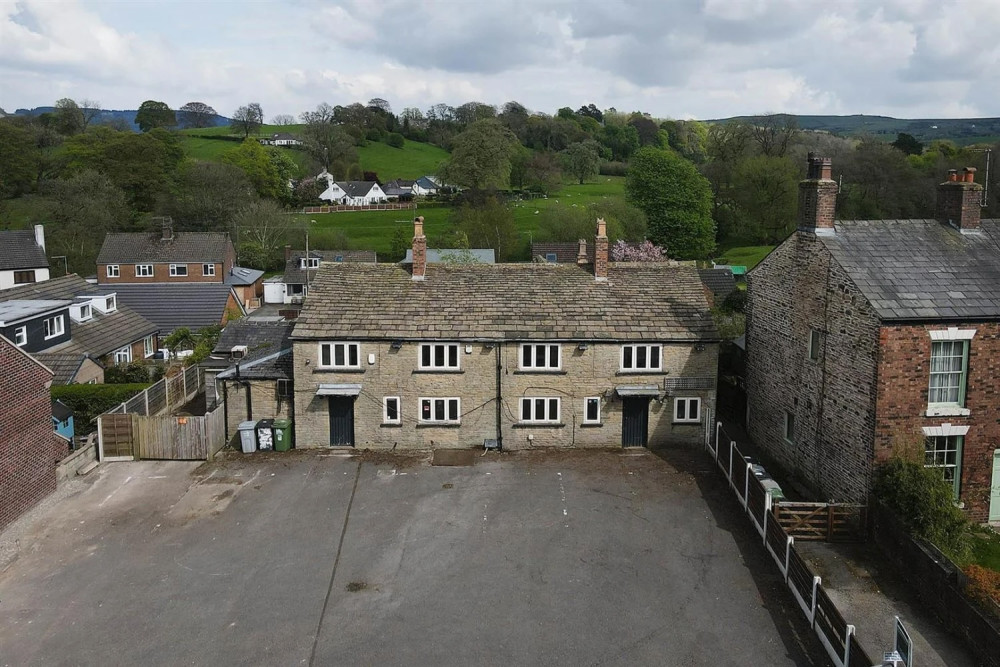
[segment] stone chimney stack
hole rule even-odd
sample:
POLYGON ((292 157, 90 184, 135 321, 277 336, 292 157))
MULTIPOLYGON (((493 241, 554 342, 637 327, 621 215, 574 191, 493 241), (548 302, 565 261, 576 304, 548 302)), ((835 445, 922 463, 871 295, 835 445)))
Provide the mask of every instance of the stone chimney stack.
POLYGON ((292 249, 290 244, 286 244, 284 247, 284 256, 286 263, 291 257, 292 253, 292 249))
POLYGON ((34 231, 35 241, 36 245, 40 247, 44 253, 46 249, 45 243, 44 226, 41 224, 35 224, 34 227, 34 231))
POLYGON ((424 219, 423 216, 419 216, 414 219, 414 236, 412 242, 412 280, 424 280, 426 272, 427 258, 427 240, 423 228, 424 219))
POLYGON ((173 240, 172 218, 166 216, 161 218, 161 236, 162 240, 173 240))
POLYGON ((808 165, 807 178, 799 183, 799 213, 798 230, 817 234, 833 234, 838 185, 832 178, 832 162, 830 158, 820 157, 810 152, 808 156, 808 165))
POLYGON ((600 281, 606 281, 608 276, 609 243, 606 231, 606 221, 602 218, 597 219, 597 232, 595 240, 594 265, 595 280, 600 281))
POLYGON ((586 239, 579 239, 579 243, 577 260, 577 264, 581 265, 589 263, 588 255, 587 250, 587 243, 586 239))
POLYGON ((948 171, 947 180, 938 186, 936 208, 936 216, 938 220, 965 232, 978 230, 980 226, 982 185, 974 182, 976 167, 965 167, 960 174, 954 169, 948 171))

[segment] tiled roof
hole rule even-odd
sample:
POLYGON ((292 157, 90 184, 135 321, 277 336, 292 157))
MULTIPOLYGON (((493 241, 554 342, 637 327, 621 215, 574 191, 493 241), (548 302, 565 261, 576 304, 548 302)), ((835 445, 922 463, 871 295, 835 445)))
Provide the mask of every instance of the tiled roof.
POLYGON ((727 268, 712 268, 708 269, 700 269, 698 272, 702 281, 712 292, 718 301, 726 298, 736 287, 732 271, 727 268))
MULTIPOLYGON (((456 263, 495 263, 495 251, 491 248, 485 249, 427 249, 426 254, 426 262, 431 263, 449 262, 456 263)), ((405 258, 402 261, 403 264, 412 264, 412 249, 407 249, 405 258)))
POLYGON ((425 189, 437 189, 441 187, 434 179, 428 176, 424 176, 419 178, 413 183, 425 189))
POLYGON ((883 320, 962 319, 1000 318, 1000 220, 983 220, 980 232, 964 233, 935 220, 882 220, 878 221, 836 221, 834 234, 817 236, 847 273, 883 320))
POLYGON ((228 285, 251 285, 258 281, 263 276, 264 271, 242 267, 234 266, 230 272, 226 274, 224 283, 228 285))
POLYGON ((228 234, 213 232, 174 232, 173 238, 168 240, 162 239, 162 233, 107 233, 96 264, 128 264, 142 262, 164 263, 168 262, 183 263, 222 263, 226 256, 230 243, 228 234))
POLYGON ((260 321, 244 318, 228 323, 220 336, 212 354, 228 356, 234 346, 243 345, 247 347, 247 353, 244 359, 248 361, 270 355, 282 349, 290 348, 291 344, 289 340, 294 323, 286 321, 278 322, 260 321))
MULTIPOLYGON (((579 248, 579 242, 573 242, 540 242, 531 244, 531 254, 532 258, 540 257, 545 259, 547 255, 555 253, 556 257, 556 263, 577 263, 579 248)), ((587 255, 589 263, 593 263, 594 251, 594 247, 593 243, 587 243, 587 255)))
MULTIPOLYGON (((221 283, 173 283, 169 284, 122 284, 101 286, 104 293, 117 292, 118 304, 125 304, 156 325, 162 336, 182 327, 197 330, 207 326, 220 324, 225 314, 232 287, 221 283)), ((238 314, 243 315, 242 309, 238 314)))
MULTIPOLYGON (((319 251, 311 250, 309 255, 322 261, 354 263, 374 263, 378 260, 375 252, 366 250, 327 250, 319 251)), ((285 284, 305 284, 307 280, 307 270, 301 268, 300 261, 305 255, 305 251, 300 252, 293 252, 286 262, 284 280, 285 284)), ((310 281, 315 278, 318 270, 308 270, 310 281)))
POLYGON ((362 197, 368 195, 371 190, 378 184, 373 181, 338 181, 337 184, 348 196, 355 197, 362 197))
MULTIPOLYGON (((293 379, 292 351, 290 347, 255 359, 244 359, 239 362, 240 378, 245 379, 293 379)), ((236 363, 217 375, 218 379, 232 379, 236 377, 236 363)))
POLYGON ((24 285, 0 292, 0 302, 30 299, 59 299, 72 300, 79 296, 95 296, 99 294, 118 293, 116 312, 104 314, 92 308, 93 319, 82 323, 73 322, 70 331, 73 344, 92 356, 99 357, 125 346, 160 330, 158 324, 143 317, 138 309, 133 310, 130 304, 121 298, 123 290, 130 286, 118 285, 99 288, 74 273, 42 282, 24 285))
POLYGON ((323 264, 297 321, 292 338, 431 339, 555 340, 714 341, 719 336, 712 320, 702 284, 694 268, 657 263, 610 264, 608 281, 597 282, 587 266, 528 263, 520 264, 429 264, 425 280, 415 281, 408 270, 397 265, 377 264, 323 264))
POLYGON ((39 361, 47 366, 54 373, 53 384, 60 385, 69 384, 73 379, 88 356, 85 352, 76 348, 67 348, 58 352, 46 353, 37 353, 33 355, 39 361))
POLYGON ((36 244, 34 230, 8 230, 0 232, 0 270, 10 270, 40 268, 49 267, 49 262, 44 250, 36 244))

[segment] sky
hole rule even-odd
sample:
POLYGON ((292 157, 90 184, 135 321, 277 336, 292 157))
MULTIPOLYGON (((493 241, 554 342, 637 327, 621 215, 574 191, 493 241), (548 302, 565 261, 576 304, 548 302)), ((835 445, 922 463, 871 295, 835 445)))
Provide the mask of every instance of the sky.
POLYGON ((323 102, 335 105, 385 98, 397 113, 404 108, 477 101, 499 105, 514 99, 534 111, 550 113, 591 103, 602 109, 647 112, 658 118, 705 119, 774 112, 805 114, 877 114, 908 118, 1000 116, 1000 0, 871 0, 824 2, 801 0, 359 0, 212 1, 0 0, 0 107, 7 111, 51 105, 60 98, 97 100, 103 109, 135 109, 146 99, 162 100, 174 108, 192 101, 205 102, 225 116, 247 102, 260 102, 268 120, 277 114, 297 115, 323 102))

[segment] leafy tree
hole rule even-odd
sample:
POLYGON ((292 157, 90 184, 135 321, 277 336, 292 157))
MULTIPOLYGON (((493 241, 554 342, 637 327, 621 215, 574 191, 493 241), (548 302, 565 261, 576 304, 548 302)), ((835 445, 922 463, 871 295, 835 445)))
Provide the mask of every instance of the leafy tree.
POLYGON ((679 121, 669 120, 660 124, 660 129, 667 131, 667 142, 669 146, 686 158, 697 164, 704 162, 706 158, 706 146, 708 139, 708 127, 700 121, 679 121))
POLYGON ((240 106, 233 114, 230 124, 230 128, 235 132, 243 135, 246 140, 252 134, 256 134, 262 126, 264 117, 262 109, 259 103, 251 103, 244 106, 240 106))
POLYGON ((367 106, 370 108, 378 109, 388 114, 392 113, 391 107, 389 102, 382 98, 375 97, 375 98, 370 99, 367 106))
MULTIPOLYGON (((633 125, 621 125, 606 123, 600 141, 612 151, 611 159, 618 161, 628 161, 631 156, 640 146, 639 133, 633 125)), ((606 119, 610 116, 606 114, 606 119)))
POLYGON ((214 126, 214 119, 217 114, 216 110, 212 107, 202 102, 189 102, 178 109, 178 120, 181 127, 186 128, 207 128, 214 126))
POLYGON ((178 351, 189 350, 193 350, 196 343, 196 338, 193 332, 187 327, 180 327, 175 330, 163 340, 164 346, 170 351, 171 355, 175 355, 178 351))
POLYGON ((622 238, 631 242, 645 240, 648 226, 646 215, 637 207, 620 198, 610 198, 595 202, 589 205, 591 225, 596 218, 605 218, 609 230, 620 230, 613 236, 609 233, 609 239, 622 238))
POLYGON ((907 155, 920 155, 923 151, 924 145, 909 133, 898 133, 896 140, 891 145, 907 155))
POLYGON ((411 248, 412 239, 409 235, 409 225, 404 226, 398 226, 394 229, 390 244, 390 259, 394 262, 398 262, 405 258, 406 250, 411 248))
POLYGON ((514 254, 519 244, 519 238, 512 211, 492 196, 488 196, 481 201, 465 203, 452 212, 452 224, 456 231, 465 234, 470 247, 485 248, 494 248, 498 261, 505 261, 514 254))
POLYGON ((738 208, 741 226, 746 233, 745 238, 762 243, 777 244, 794 230, 797 220, 799 169, 789 158, 760 155, 746 159, 739 163, 733 176, 733 198, 738 208))
POLYGON ((595 141, 590 140, 577 143, 571 145, 561 153, 565 169, 570 175, 579 180, 579 184, 583 185, 587 178, 597 175, 600 162, 599 147, 595 141))
POLYGON ((210 356, 217 343, 223 328, 221 325, 209 325, 198 330, 194 338, 195 343, 191 355, 185 359, 185 366, 191 366, 202 362, 210 356))
POLYGON ((86 126, 85 119, 83 112, 79 106, 74 100, 67 98, 61 98, 55 104, 55 109, 53 113, 53 126, 58 133, 67 136, 71 136, 83 132, 86 126))
POLYGON ((390 133, 386 136, 385 143, 392 147, 402 149, 405 145, 405 139, 403 135, 398 133, 390 133))
POLYGON ((592 103, 582 107, 575 113, 580 116, 586 116, 594 119, 599 123, 603 122, 603 113, 592 103))
POLYGON ((506 187, 509 181, 511 166, 511 160, 518 143, 512 132, 495 119, 476 121, 463 132, 455 137, 453 150, 449 160, 442 166, 441 173, 446 182, 475 189, 498 188, 506 187))
POLYGON ((147 100, 140 105, 135 118, 135 122, 139 127, 142 132, 148 132, 153 129, 175 127, 177 123, 175 112, 165 103, 161 101, 147 100))
POLYGON ((244 173, 258 195, 262 197, 276 199, 286 196, 287 189, 287 180, 283 180, 278 168, 271 156, 255 139, 246 138, 240 146, 223 154, 221 158, 222 162, 239 167, 244 173))
POLYGON ((315 120, 306 125, 303 131, 303 147, 312 157, 331 173, 338 174, 344 173, 349 165, 358 161, 358 155, 354 139, 341 127, 330 122, 315 120))
POLYGON ((30 192, 35 182, 38 165, 38 152, 31 132, 21 125, 10 122, 0 121, 0 199, 30 192))
POLYGON ((454 109, 454 118, 460 125, 469 126, 477 122, 495 118, 497 114, 494 106, 472 100, 454 109))
POLYGON ((715 245, 715 226, 711 216, 712 208, 712 193, 708 181, 700 175, 694 165, 671 150, 643 148, 634 155, 627 172, 625 189, 627 199, 645 212, 648 219, 651 240, 667 249, 671 256, 681 259, 697 259, 709 256, 715 245))
POLYGON ((313 206, 319 202, 319 197, 329 185, 325 179, 307 178, 298 182, 293 189, 292 196, 292 205, 298 207, 313 206))
POLYGON ((658 124, 648 116, 638 113, 633 113, 629 121, 629 125, 635 129, 639 138, 639 144, 644 147, 646 146, 663 147, 660 135, 660 128, 658 124))
POLYGON ((160 214, 172 217, 178 229, 227 231, 233 212, 250 200, 256 197, 256 192, 243 170, 232 164, 216 162, 191 161, 182 164, 176 176, 176 184, 171 192, 161 200, 158 210, 160 214))
POLYGON ((517 136, 518 140, 524 143, 526 139, 526 133, 528 121, 530 115, 526 107, 515 101, 511 101, 504 104, 498 117, 501 123, 517 136))

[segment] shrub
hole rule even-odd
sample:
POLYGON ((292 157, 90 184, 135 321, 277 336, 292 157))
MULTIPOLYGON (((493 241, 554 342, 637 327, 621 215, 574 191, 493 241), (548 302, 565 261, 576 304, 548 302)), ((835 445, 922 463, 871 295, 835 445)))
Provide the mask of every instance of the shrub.
POLYGON ((376 128, 369 128, 365 134, 365 139, 369 141, 377 142, 382 140, 383 132, 376 128))
POLYGON ((128 400, 150 385, 143 383, 135 384, 91 384, 54 386, 51 391, 52 398, 59 400, 70 408, 74 414, 75 434, 81 437, 94 429, 92 422, 97 416, 128 400))
POLYGON ((104 379, 106 384, 125 384, 146 383, 150 381, 150 373, 151 367, 145 361, 134 361, 127 364, 111 366, 105 370, 105 375, 104 379))
POLYGON ((599 174, 606 176, 626 176, 627 164, 623 162, 615 161, 609 161, 607 162, 602 162, 599 167, 599 174))
POLYGON ((747 294, 746 290, 738 289, 734 289, 724 300, 722 306, 725 311, 732 313, 745 313, 747 298, 747 294))
POLYGON ((955 505, 953 486, 942 478, 938 470, 924 467, 923 462, 905 452, 894 455, 876 470, 873 494, 890 509, 911 533, 932 543, 954 560, 960 562, 966 561, 970 550, 969 523, 962 511, 955 505))
POLYGON ((397 148, 403 148, 405 144, 405 139, 402 134, 396 133, 389 133, 385 139, 385 143, 392 147, 397 148))
POLYGON ((983 567, 979 565, 974 564, 966 567, 964 571, 967 577, 967 584, 965 592, 984 609, 990 611, 994 617, 1000 617, 1000 572, 983 567))

